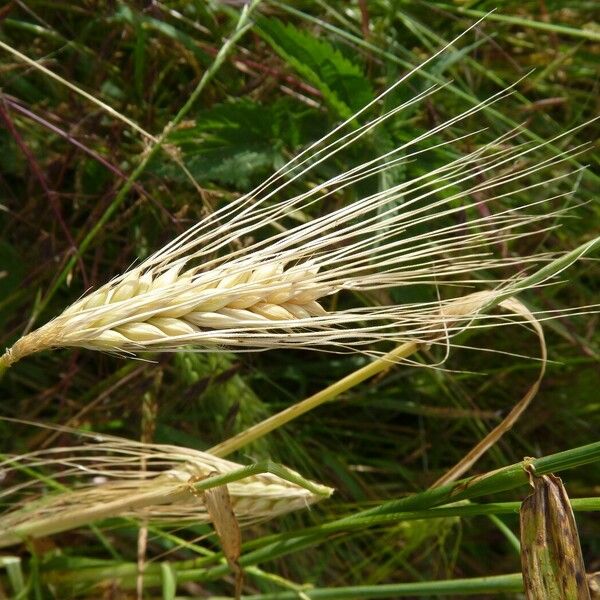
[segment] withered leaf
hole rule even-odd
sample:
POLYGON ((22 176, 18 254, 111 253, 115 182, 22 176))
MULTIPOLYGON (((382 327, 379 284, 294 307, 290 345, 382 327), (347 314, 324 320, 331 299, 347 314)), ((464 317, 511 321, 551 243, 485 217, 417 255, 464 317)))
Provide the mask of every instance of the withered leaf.
POLYGON ((530 481, 535 491, 522 502, 520 512, 521 534, 521 558, 526 596, 528 600, 591 600, 582 555, 576 524, 568 496, 560 478, 553 475, 536 476, 531 474, 530 481))
POLYGON ((243 582, 243 573, 239 563, 241 551, 241 531, 233 509, 232 502, 226 485, 205 490, 204 495, 206 507, 220 541, 224 554, 231 569, 235 576, 235 595, 236 599, 240 598, 243 582))

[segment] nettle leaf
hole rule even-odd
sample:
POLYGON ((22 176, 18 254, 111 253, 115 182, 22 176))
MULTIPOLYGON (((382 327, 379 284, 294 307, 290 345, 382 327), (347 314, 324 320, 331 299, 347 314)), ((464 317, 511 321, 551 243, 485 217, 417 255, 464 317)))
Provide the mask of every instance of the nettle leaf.
POLYGON ((277 152, 265 145, 259 145, 253 146, 239 144, 235 153, 231 153, 228 149, 220 148, 207 149, 190 157, 186 161, 188 169, 197 180, 205 179, 240 188, 246 188, 250 187, 253 175, 263 173, 270 168, 278 156, 277 152))
POLYGON ((178 130, 171 134, 170 140, 180 145, 184 145, 190 142, 195 143, 198 137, 208 135, 226 141, 240 142, 265 140, 266 137, 270 137, 275 133, 289 141, 293 138, 295 121, 294 114, 297 110, 297 104, 285 99, 280 100, 268 105, 263 105, 247 99, 241 99, 220 104, 198 114, 194 126, 178 130), (287 127, 280 131, 283 117, 290 120, 287 127))
MULTIPOLYGON (((238 100, 217 105, 199 114, 193 126, 175 131, 169 136, 169 143, 176 145, 180 150, 187 168, 198 181, 210 181, 245 189, 286 162, 285 148, 292 149, 318 136, 318 127, 323 117, 317 117, 316 112, 291 99, 281 99, 269 105, 264 105, 248 100, 238 100)), ((162 177, 181 178, 182 174, 175 165, 164 162, 154 168, 162 177)))
POLYGON ((263 18, 258 21, 257 31, 274 49, 279 55, 303 77, 320 91, 328 104, 343 118, 348 118, 374 98, 370 82, 364 75, 360 67, 349 60, 338 50, 327 41, 318 39, 312 35, 289 24, 283 24, 280 20, 263 18))

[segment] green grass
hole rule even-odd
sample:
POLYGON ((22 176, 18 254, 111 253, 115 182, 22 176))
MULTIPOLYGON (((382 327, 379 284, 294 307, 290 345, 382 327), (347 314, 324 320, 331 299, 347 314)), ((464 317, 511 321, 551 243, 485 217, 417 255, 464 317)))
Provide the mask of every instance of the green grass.
MULTIPOLYGON (((247 191, 288 159, 492 9, 499 7, 475 31, 386 100, 387 109, 436 83, 451 82, 432 99, 414 107, 336 158, 336 169, 349 168, 431 128, 524 76, 513 96, 452 128, 452 137, 485 127, 475 140, 463 140, 425 164, 417 160, 383 178, 350 189, 330 200, 338 206, 372 190, 418 175, 522 122, 526 125, 518 141, 547 139, 596 117, 599 108, 598 39, 600 16, 593 2, 405 2, 381 0, 367 3, 363 13, 356 2, 258 2, 252 14, 242 14, 233 3, 167 1, 152 4, 29 0, 0 9, 0 40, 134 122, 155 141, 59 82, 0 49, 0 346, 8 346, 25 331, 57 314, 90 287, 105 282, 180 233, 210 210, 247 191)), ((518 535, 518 505, 528 492, 521 459, 534 455, 545 472, 560 472, 573 503, 588 571, 597 570, 600 552, 598 432, 600 428, 597 313, 545 324, 550 362, 540 392, 516 426, 478 462, 468 475, 501 471, 471 483, 460 495, 428 488, 492 429, 533 383, 539 369, 537 337, 523 327, 471 331, 458 340, 443 370, 404 365, 386 371, 238 450, 231 458, 246 465, 272 460, 336 489, 336 495, 309 510, 244 530, 245 594, 253 598, 439 597, 518 598, 521 582, 514 534, 518 535)), ((141 363, 85 351, 60 351, 30 356, 0 376, 0 415, 77 427, 140 439, 143 397, 156 402, 155 441, 208 449, 369 364, 365 356, 289 351, 233 355, 163 354, 141 363)), ((135 589, 137 525, 114 520, 9 549, 0 565, 0 597, 43 598, 99 597, 92 584, 135 589)), ((150 530, 145 598, 228 596, 234 590, 215 538, 199 539, 210 531, 199 526, 150 530)), ((568 251, 591 242, 599 229, 599 154, 592 144, 571 166, 587 165, 569 183, 576 193, 559 201, 576 207, 553 232, 512 243, 506 252, 568 251)), ((560 282, 521 295, 530 308, 554 310, 598 303, 598 263, 584 259, 564 272, 560 282)), ((69 442, 66 435, 0 420, 0 453, 20 453, 69 442)), ((537 154, 541 159, 600 137, 597 121, 577 130, 537 154)), ((421 287, 393 291, 396 303, 430 299, 432 290, 421 287)), ((299 192, 331 174, 324 166, 293 188, 299 192)), ((417 355, 420 362, 435 362, 442 354, 436 348, 417 355)), ((565 183, 548 183, 544 197, 566 192, 565 183)), ((317 203, 298 218, 311 218, 329 209, 317 203)))

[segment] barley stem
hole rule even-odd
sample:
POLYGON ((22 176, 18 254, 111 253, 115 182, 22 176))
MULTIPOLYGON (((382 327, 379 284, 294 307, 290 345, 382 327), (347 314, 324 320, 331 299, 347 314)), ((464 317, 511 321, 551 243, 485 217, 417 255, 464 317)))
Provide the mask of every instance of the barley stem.
POLYGON ((352 388, 366 380, 388 369, 395 364, 398 360, 406 358, 416 352, 421 345, 416 342, 407 342, 369 364, 357 370, 315 394, 251 427, 227 440, 211 448, 208 452, 216 456, 223 457, 254 441, 324 403, 335 399, 342 393, 352 388))

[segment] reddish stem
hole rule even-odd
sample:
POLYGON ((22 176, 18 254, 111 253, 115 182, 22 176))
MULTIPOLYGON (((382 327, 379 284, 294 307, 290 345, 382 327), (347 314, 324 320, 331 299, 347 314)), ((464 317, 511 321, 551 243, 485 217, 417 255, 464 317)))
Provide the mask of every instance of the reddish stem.
MULTIPOLYGON (((77 248, 74 240, 60 210, 60 205, 58 199, 58 194, 53 190, 51 190, 45 176, 32 153, 16 128, 8 112, 8 105, 3 97, 0 101, 0 119, 2 120, 26 159, 32 172, 49 200, 50 205, 59 225, 63 232, 70 246, 71 252, 77 253, 77 248)), ((77 261, 80 269, 86 289, 89 284, 82 259, 79 257, 77 261)))

